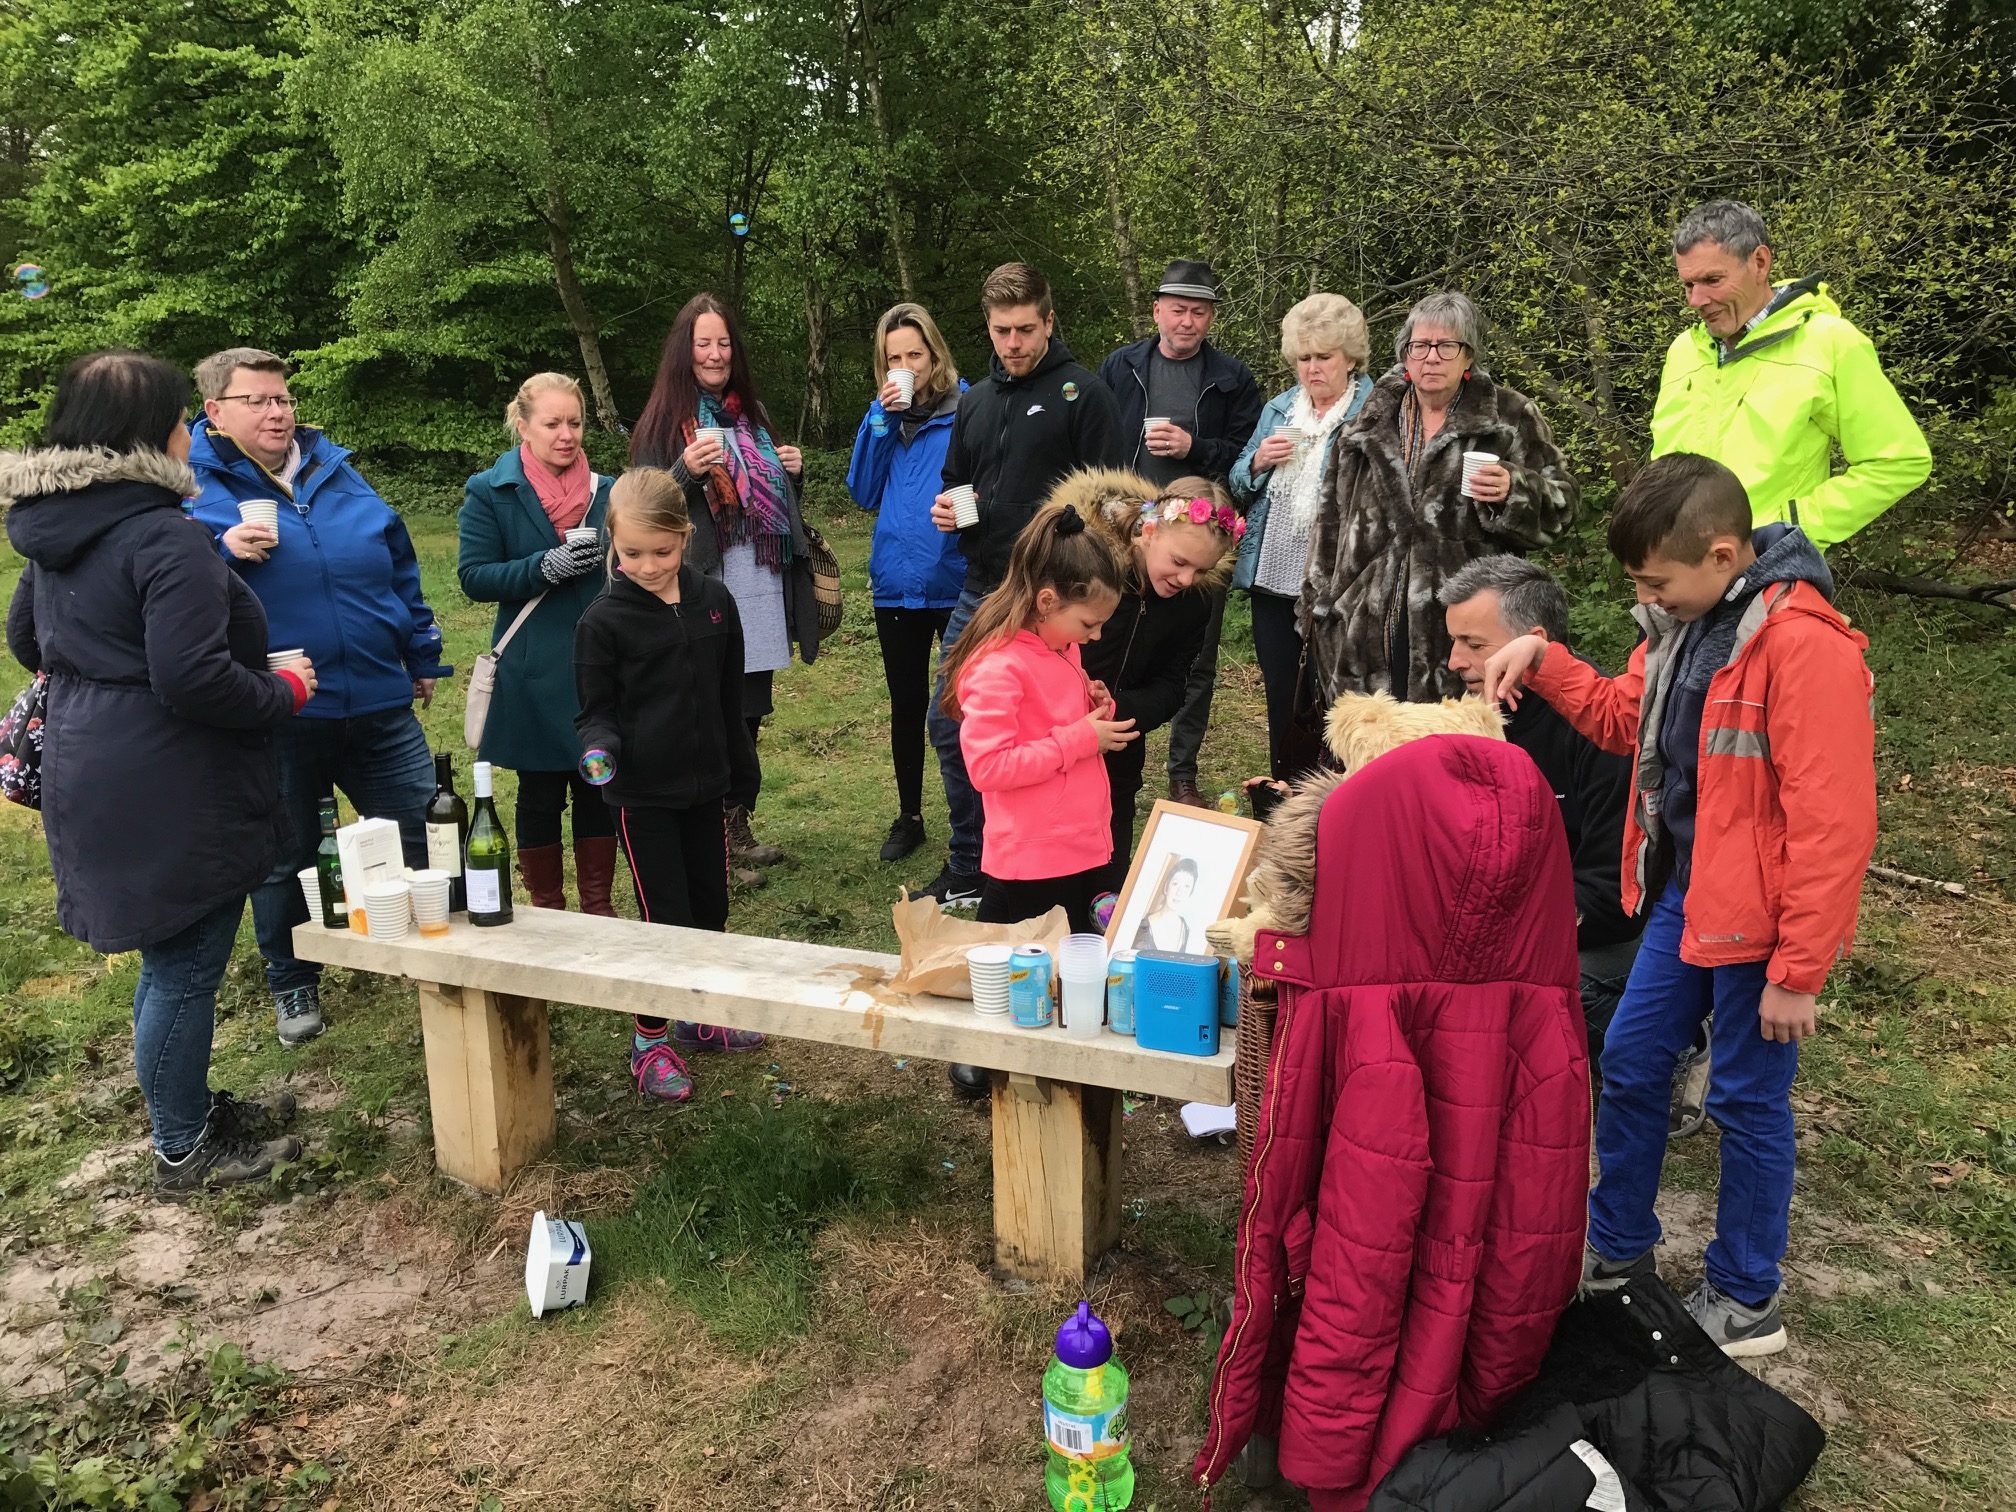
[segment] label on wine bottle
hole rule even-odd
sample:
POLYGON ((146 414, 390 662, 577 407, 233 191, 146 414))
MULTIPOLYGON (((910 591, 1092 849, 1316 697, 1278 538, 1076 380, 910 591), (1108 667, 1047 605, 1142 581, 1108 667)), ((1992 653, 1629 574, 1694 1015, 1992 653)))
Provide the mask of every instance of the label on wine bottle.
POLYGON ((462 874, 462 853, 459 825, 448 823, 430 823, 425 826, 429 868, 446 872, 453 878, 462 874))
POLYGON ((502 902, 499 871, 494 869, 470 869, 466 877, 468 912, 473 915, 501 912, 502 902))

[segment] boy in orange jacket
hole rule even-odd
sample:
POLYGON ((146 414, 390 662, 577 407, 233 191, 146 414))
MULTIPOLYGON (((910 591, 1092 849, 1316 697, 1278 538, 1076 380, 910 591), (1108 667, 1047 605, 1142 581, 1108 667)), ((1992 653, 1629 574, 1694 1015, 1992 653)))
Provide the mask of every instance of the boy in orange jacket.
POLYGON ((1751 530, 1751 502, 1733 472, 1709 458, 1677 452, 1649 463, 1616 503, 1607 544, 1636 583, 1644 640, 1614 680, 1530 635, 1509 643, 1486 664, 1482 694, 1516 706, 1523 682, 1602 749, 1635 755, 1632 803, 1625 830, 1621 901, 1629 913, 1651 905, 1640 953, 1604 1044, 1585 1286, 1611 1288, 1651 1271, 1660 1228, 1654 1213, 1674 1066, 1703 1018, 1712 1013, 1714 1079, 1707 1109, 1723 1132, 1716 1234, 1688 1309, 1726 1352, 1737 1357, 1776 1353, 1787 1341, 1778 1303, 1796 1157, 1789 1095, 1801 1039, 1815 1030, 1817 996, 1833 963, 1848 952, 1876 828, 1871 675, 1861 655, 1867 643, 1830 604, 1834 583, 1822 556, 1795 525, 1751 530))

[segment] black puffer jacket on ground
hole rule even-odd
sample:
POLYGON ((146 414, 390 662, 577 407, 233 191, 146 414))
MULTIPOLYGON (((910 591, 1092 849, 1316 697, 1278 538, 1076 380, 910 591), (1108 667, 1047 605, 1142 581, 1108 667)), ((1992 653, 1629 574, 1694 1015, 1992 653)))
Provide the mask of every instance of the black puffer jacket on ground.
POLYGON ((1796 1404, 1725 1357, 1663 1284, 1655 1279, 1577 1301, 1563 1314, 1539 1375, 1486 1435, 1453 1434, 1418 1445, 1375 1490, 1366 1512, 1558 1512, 1592 1506, 1635 1512, 1770 1512, 1803 1482, 1825 1444, 1824 1430, 1796 1404))

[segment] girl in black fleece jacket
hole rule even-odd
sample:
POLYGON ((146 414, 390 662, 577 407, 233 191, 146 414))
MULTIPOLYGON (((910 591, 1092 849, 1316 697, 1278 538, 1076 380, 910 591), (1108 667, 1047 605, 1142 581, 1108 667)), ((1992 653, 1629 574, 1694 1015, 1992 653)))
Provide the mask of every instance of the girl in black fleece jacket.
MULTIPOLYGON (((1170 723, 1182 705, 1189 674, 1204 640, 1210 616, 1210 591, 1230 574, 1230 551, 1246 528, 1222 485, 1201 476, 1182 477, 1161 488, 1125 470, 1090 470, 1071 475, 1052 492, 1051 500, 1070 502, 1112 539, 1132 569, 1132 580, 1098 638, 1081 652, 1087 676, 1103 684, 1117 709, 1112 718, 1132 720, 1141 735, 1170 723)), ((1105 756, 1112 797, 1113 850, 1107 886, 1116 892, 1123 884, 1131 862, 1137 796, 1143 784, 1145 742, 1137 740, 1105 756)))
MULTIPOLYGON (((663 469, 639 468, 624 473, 611 490, 607 519, 613 546, 609 587, 585 611, 577 627, 575 653, 583 775, 603 787, 635 885, 642 920, 722 932, 729 912, 728 851, 723 802, 753 803, 759 780, 755 747, 743 714, 743 633, 733 597, 722 582, 701 575, 683 561, 692 530, 683 488, 663 469)), ((629 1064, 642 1095, 674 1103, 692 1094, 687 1066, 674 1048, 748 1050, 764 1043, 761 1034, 683 1021, 668 1026, 664 1019, 636 1018, 629 1064)))

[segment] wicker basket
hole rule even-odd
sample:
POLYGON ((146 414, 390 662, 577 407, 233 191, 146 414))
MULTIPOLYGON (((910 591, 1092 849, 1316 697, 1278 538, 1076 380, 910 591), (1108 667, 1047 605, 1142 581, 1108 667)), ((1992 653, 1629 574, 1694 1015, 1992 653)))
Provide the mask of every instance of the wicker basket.
POLYGON ((1272 982, 1256 981, 1249 967, 1241 971, 1239 1016, 1236 1028, 1234 1080, 1236 1104, 1236 1134, 1243 1168, 1250 1163, 1271 1053, 1278 1003, 1272 982))

